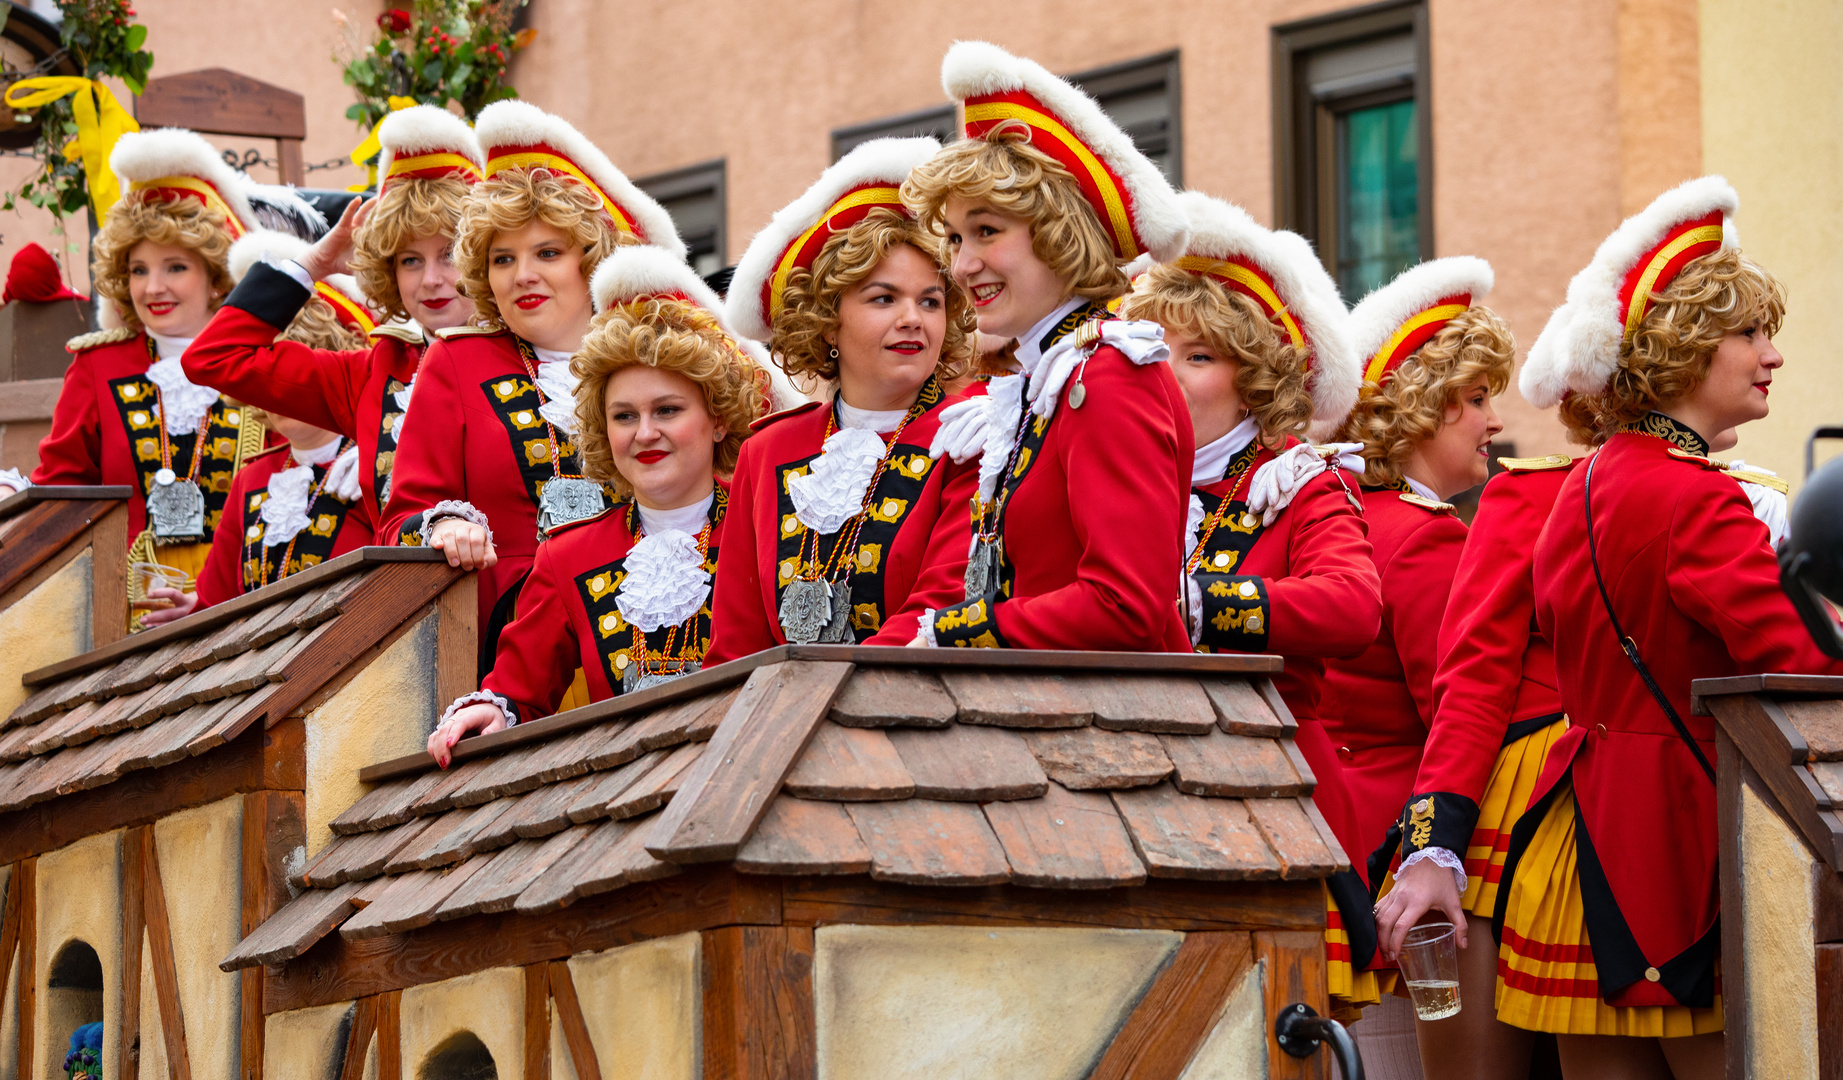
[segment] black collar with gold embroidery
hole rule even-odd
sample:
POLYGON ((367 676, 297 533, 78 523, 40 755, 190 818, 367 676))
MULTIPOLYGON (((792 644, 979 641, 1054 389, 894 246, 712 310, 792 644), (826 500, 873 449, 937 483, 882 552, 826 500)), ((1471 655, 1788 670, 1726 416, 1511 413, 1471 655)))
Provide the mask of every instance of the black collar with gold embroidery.
POLYGON ((1091 319, 1109 320, 1116 317, 1099 301, 1090 301, 1073 309, 1060 320, 1039 340, 1038 347, 1039 354, 1046 354, 1054 344, 1091 319))
POLYGON ((1634 433, 1652 436, 1670 443, 1685 451, 1698 456, 1707 456, 1711 448, 1707 440, 1691 428, 1660 412, 1653 411, 1640 418, 1618 428, 1619 433, 1634 433))

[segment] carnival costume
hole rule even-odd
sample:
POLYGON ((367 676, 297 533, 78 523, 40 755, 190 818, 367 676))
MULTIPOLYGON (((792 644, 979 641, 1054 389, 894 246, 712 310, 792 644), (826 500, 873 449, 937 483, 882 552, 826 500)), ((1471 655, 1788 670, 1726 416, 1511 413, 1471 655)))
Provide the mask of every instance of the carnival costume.
MULTIPOLYGON (((393 464, 425 343, 423 330, 403 312, 383 325, 334 278, 314 283, 295 260, 308 249, 304 242, 287 243, 271 234, 261 261, 254 264, 183 358, 189 376, 263 408, 336 433, 358 445, 363 485, 375 520, 381 520, 390 491, 393 464), (321 349, 275 338, 316 294, 334 306, 373 343, 363 350, 321 349)), ((434 106, 415 106, 389 114, 380 127, 379 198, 394 189, 450 176, 476 182, 482 175, 482 153, 471 129, 460 119, 434 106)), ((375 542, 395 544, 395 535, 375 542)))
MULTIPOLYGON (((1498 1017, 1515 1026, 1567 1034, 1681 1036, 1722 1030, 1713 721, 1690 713, 1690 680, 1765 671, 1839 674, 1843 667, 1820 654, 1781 589, 1774 552, 1742 486, 1708 455, 1702 435, 1655 411, 1612 436, 1565 480, 1534 555, 1535 614, 1554 649, 1560 696, 1572 724, 1552 750, 1529 809, 1514 829, 1494 912, 1500 932, 1498 1017)), ((1556 404, 1565 393, 1605 394, 1624 351, 1656 298, 1691 262, 1735 247, 1733 190, 1719 177, 1706 177, 1675 188, 1620 226, 1570 284, 1566 304, 1546 326, 1521 377, 1521 390, 1539 408, 1556 404)))
MULTIPOLYGON (((1116 319, 1102 302, 1071 299, 1018 339, 1015 356, 1021 373, 992 379, 986 393, 949 410, 931 451, 947 450, 959 461, 982 455, 963 601, 925 615, 921 637, 928 645, 1145 651, 1186 651, 1191 641, 1169 593, 1183 559, 1182 534, 1194 448, 1189 410, 1165 362, 1168 356, 1159 326, 1116 319)), ((1056 159, 1070 172, 1112 246, 1117 266, 1148 252, 1163 260, 1179 255, 1188 227, 1166 178, 1088 96, 1036 64, 979 41, 952 46, 942 65, 947 94, 964 105, 966 137, 977 140, 998 126, 1019 121, 1028 128, 1030 145, 1056 159)), ((929 560, 955 558, 957 552, 931 552, 929 560)))
MULTIPOLYGON (((930 551, 964 551, 969 533, 965 509, 977 483, 977 466, 935 457, 930 450, 947 398, 931 375, 908 409, 892 417, 851 408, 837 392, 829 403, 811 403, 758 420, 742 449, 732 486, 737 513, 726 534, 728 563, 716 596, 712 664, 782 644, 820 642, 903 645, 913 639, 921 612, 963 599, 963 560, 926 561, 930 551)), ((808 270, 827 244, 876 212, 911 216, 898 195, 904 178, 940 149, 932 138, 874 140, 853 149, 759 233, 739 263, 728 297, 732 323, 755 340, 770 342, 790 275, 808 270)))

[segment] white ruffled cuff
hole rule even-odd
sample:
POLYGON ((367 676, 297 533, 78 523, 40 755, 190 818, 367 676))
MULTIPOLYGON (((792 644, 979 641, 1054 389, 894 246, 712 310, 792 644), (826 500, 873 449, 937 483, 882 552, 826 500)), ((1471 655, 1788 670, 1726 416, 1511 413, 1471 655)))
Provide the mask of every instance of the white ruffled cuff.
POLYGON ((22 491, 31 486, 30 480, 18 468, 10 468, 0 472, 0 485, 11 487, 15 492, 22 491))
POLYGON ((1453 851, 1440 847, 1425 847, 1413 853, 1403 860, 1394 874, 1397 878, 1410 867, 1421 861, 1432 861, 1437 865, 1448 869, 1453 873, 1456 889, 1462 897, 1467 887, 1468 881, 1463 862, 1453 851))
POLYGON ((938 648, 939 644, 933 625, 936 609, 926 608, 923 613, 918 623, 917 641, 926 647, 938 648))
POLYGON ((624 619, 645 632, 684 622, 698 613, 711 595, 711 575, 704 568, 696 539, 683 531, 668 530, 646 535, 630 549, 624 561, 626 574, 616 598, 617 607, 624 619))
POLYGON ((1203 614, 1203 599, 1200 585, 1194 575, 1186 574, 1184 578, 1184 585, 1187 594, 1188 628, 1191 644, 1194 646, 1200 642, 1203 614))
POLYGON ((475 704, 491 704, 498 708, 504 718, 507 727, 514 726, 519 723, 516 711, 509 700, 498 694, 485 690, 480 690, 457 698, 445 711, 439 720, 437 726, 445 722, 462 709, 475 704))
POLYGON ((845 427, 826 439, 821 453, 811 464, 807 474, 789 477, 787 487, 797 520, 820 535, 831 535, 861 512, 865 493, 887 449, 882 437, 871 430, 845 427))
POLYGON ((421 526, 419 530, 426 540, 433 525, 446 518, 459 518, 479 526, 487 530, 489 543, 494 539, 487 517, 470 502, 459 500, 443 500, 423 512, 421 526))

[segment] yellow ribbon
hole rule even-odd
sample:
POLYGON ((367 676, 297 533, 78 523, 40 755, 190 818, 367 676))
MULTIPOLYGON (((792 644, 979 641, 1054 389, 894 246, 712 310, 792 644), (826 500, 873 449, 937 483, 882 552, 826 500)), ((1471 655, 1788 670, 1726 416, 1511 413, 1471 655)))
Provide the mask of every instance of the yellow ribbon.
POLYGON ((78 127, 78 135, 63 147, 66 160, 83 162, 90 197, 98 222, 104 220, 108 211, 120 197, 120 186, 108 163, 112 150, 122 135, 140 130, 137 122, 121 106, 108 87, 103 82, 75 76, 44 76, 20 80, 8 88, 3 103, 10 108, 25 110, 38 108, 67 96, 72 96, 73 115, 78 127))
MULTIPOLYGON (((382 149, 379 133, 383 121, 382 117, 368 135, 351 153, 350 158, 354 164, 367 168, 367 181, 361 184, 350 185, 347 190, 354 192, 364 192, 377 184, 377 163, 382 149)), ((414 98, 391 95, 386 99, 391 113, 419 104, 414 98)))

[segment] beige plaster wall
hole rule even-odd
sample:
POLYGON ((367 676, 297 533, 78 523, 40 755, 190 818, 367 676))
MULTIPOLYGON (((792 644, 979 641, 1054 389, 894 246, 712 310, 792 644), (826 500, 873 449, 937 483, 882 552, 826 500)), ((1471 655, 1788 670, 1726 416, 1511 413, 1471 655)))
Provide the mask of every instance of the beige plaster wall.
MULTIPOLYGON (((49 1003, 49 972, 59 952, 72 940, 82 940, 96 951, 104 974, 103 1020, 107 1031, 113 1029, 119 1018, 121 994, 115 973, 119 973, 121 952, 119 843, 120 831, 92 836, 39 857, 37 865, 37 918, 34 980, 36 1001, 49 1003)), ((63 1076, 62 1065, 71 1031, 52 1031, 47 1008, 40 1006, 30 1020, 39 1075, 54 1080, 63 1076)), ((116 1075, 116 1054, 108 1039, 104 1039, 103 1066, 106 1075, 116 1075)))
POLYGON ((1262 985, 1266 974, 1266 961, 1259 961, 1251 967, 1224 1001, 1210 1032, 1180 1076, 1179 1080, 1265 1080, 1268 1074, 1266 1031, 1268 1026, 1262 985))
POLYGON ((462 1030, 470 1031, 482 1041, 494 1058, 499 1080, 522 1080, 523 1056, 524 977, 520 968, 500 968, 404 990, 401 999, 401 1050, 404 1077, 417 1077, 427 1056, 450 1036, 462 1030))
POLYGON ((434 687, 437 616, 430 613, 305 719, 306 786, 305 790, 306 854, 311 857, 332 838, 327 823, 362 796, 368 788, 356 778, 361 767, 422 749, 427 736, 422 725, 435 714, 434 687))
MULTIPOLYGON (((570 971, 604 1080, 694 1080, 701 1075, 701 934, 689 933, 570 958, 570 971)), ((577 1075, 553 1017, 552 1062, 554 1080, 572 1080, 577 1075)))
POLYGON ((1747 991, 1746 1014, 1749 1075, 1797 1080, 1817 1078, 1817 1016, 1815 947, 1811 931, 1815 921, 1815 862, 1800 836, 1745 783, 1741 790, 1742 835, 1739 839, 1743 901, 1743 957, 1747 991))
POLYGON ((1788 315, 1776 342, 1788 363, 1774 378, 1769 419, 1743 427, 1741 443, 1730 455, 1772 468, 1795 480, 1802 479, 1803 443, 1814 425, 1843 421, 1843 362, 1836 345, 1843 337, 1843 257, 1843 100, 1843 8, 1830 0, 1701 0, 1701 137, 1706 168, 1733 181, 1741 199, 1738 223, 1743 250, 1782 279, 1789 293, 1788 315))
POLYGON ((819 1080, 956 1080, 1003 1076, 1018 1080, 1074 1080, 1087 1075, 1160 969, 1179 946, 1183 934, 1165 931, 838 926, 818 929, 813 974, 819 1080))
POLYGON ((336 1080, 344 1048, 345 1029, 341 1026, 354 1009, 350 1002, 268 1015, 265 1026, 263 1074, 264 1080, 336 1080))
MULTIPOLYGON (((238 975, 220 970, 217 963, 240 941, 242 796, 233 797, 168 816, 153 826, 169 920, 189 1059, 194 1075, 232 1075, 237 1072, 240 987, 238 975)), ((143 1029, 144 1048, 157 1029, 143 1029)))
POLYGON ((26 672, 89 651, 92 640, 92 599, 93 573, 92 552, 87 548, 0 613, 0 715, 10 714, 29 694, 19 677, 26 672))
MULTIPOLYGON (((13 957, 5 958, 6 967, 0 974, 0 1076, 4 1076, 9 1063, 17 1061, 18 1030, 17 997, 14 991, 18 965, 16 952, 13 957)), ((4 897, 11 884, 11 865, 0 866, 0 897, 4 897)))

